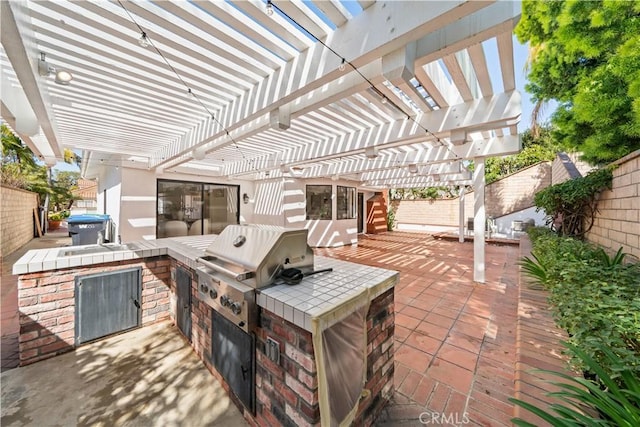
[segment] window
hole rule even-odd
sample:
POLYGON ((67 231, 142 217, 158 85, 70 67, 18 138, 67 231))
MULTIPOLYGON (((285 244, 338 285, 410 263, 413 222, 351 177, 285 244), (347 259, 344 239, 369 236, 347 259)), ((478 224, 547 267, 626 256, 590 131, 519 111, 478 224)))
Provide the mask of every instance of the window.
POLYGON ((332 220, 332 185, 306 185, 306 219, 311 220, 332 220))
POLYGON ((356 189, 353 187, 349 187, 337 186, 337 219, 352 219, 356 218, 356 189))
POLYGON ((239 223, 239 186, 163 180, 158 180, 157 187, 157 229, 156 234, 157 238, 182 236, 186 235, 219 234, 226 225, 239 223))

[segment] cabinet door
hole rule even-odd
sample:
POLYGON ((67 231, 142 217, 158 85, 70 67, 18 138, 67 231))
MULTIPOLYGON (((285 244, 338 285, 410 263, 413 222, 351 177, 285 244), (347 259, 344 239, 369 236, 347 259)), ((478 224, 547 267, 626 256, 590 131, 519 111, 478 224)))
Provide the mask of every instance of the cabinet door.
POLYGON ((190 274, 184 269, 178 267, 176 271, 177 298, 176 309, 176 323, 179 329, 186 338, 191 342, 191 329, 192 325, 191 314, 191 307, 192 303, 191 296, 191 290, 192 280, 190 274))
POLYGON ((141 317, 141 268, 123 270, 77 277, 75 286, 76 316, 75 341, 77 345, 136 327, 140 325, 141 317))

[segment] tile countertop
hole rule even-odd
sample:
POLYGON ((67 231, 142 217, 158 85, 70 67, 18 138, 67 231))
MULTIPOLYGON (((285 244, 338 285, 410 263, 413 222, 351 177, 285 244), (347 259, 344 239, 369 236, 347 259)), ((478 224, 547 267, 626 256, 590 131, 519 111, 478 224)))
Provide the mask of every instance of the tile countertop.
POLYGON ((168 255, 182 262, 192 268, 196 267, 196 258, 202 256, 206 247, 212 243, 217 235, 204 235, 131 242, 123 245, 114 244, 79 246, 69 246, 27 251, 13 266, 13 275, 77 267, 82 267, 126 260, 139 259, 164 255, 168 255))
POLYGON ((274 285, 259 290, 256 300, 258 305, 308 331, 312 332, 312 318, 324 318, 325 327, 340 320, 344 316, 339 313, 332 314, 331 311, 364 292, 369 291, 369 302, 389 289, 393 288, 398 280, 399 273, 395 271, 348 262, 316 255, 314 259, 314 269, 334 268, 331 272, 318 273, 304 278, 298 285, 288 285, 277 281, 274 285), (326 318, 334 315, 338 317, 331 319, 326 318))
MULTIPOLYGON (((395 271, 343 261, 316 255, 314 259, 314 270, 332 268, 333 271, 320 273, 306 277, 297 285, 288 285, 278 281, 272 285, 257 291, 256 301, 258 305, 308 331, 312 331, 312 319, 327 316, 329 312, 364 292, 369 292, 369 301, 395 286, 399 273, 395 271)), ((216 235, 204 235, 161 239, 146 241, 139 241, 121 245, 105 245, 101 248, 91 245, 99 252, 91 253, 91 248, 84 246, 73 246, 29 251, 13 265, 13 274, 22 274, 76 267, 82 267, 119 261, 167 255, 195 270, 198 265, 195 259, 204 255, 204 251, 215 239, 216 235)))

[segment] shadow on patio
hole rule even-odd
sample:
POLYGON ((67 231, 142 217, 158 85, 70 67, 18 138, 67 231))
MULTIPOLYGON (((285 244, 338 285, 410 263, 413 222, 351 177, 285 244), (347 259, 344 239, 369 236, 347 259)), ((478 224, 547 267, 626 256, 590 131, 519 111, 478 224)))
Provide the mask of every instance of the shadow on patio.
POLYGON ((360 236, 358 246, 320 249, 315 253, 359 263, 400 271, 400 283, 396 286, 395 299, 396 326, 395 331, 395 396, 377 425, 424 425, 425 420, 432 424, 462 424, 466 421, 481 425, 510 425, 514 407, 507 399, 514 396, 514 388, 516 357, 516 330, 518 299, 518 250, 512 246, 486 245, 486 284, 473 283, 473 244, 438 240, 428 234, 391 232, 378 235, 360 236))
POLYGON ((2 373, 2 415, 1 422, 2 426, 45 425, 68 425, 197 426, 209 425, 246 426, 245 420, 219 383, 204 367, 202 363, 171 324, 164 322, 122 334, 81 347, 72 352, 28 366, 2 373))

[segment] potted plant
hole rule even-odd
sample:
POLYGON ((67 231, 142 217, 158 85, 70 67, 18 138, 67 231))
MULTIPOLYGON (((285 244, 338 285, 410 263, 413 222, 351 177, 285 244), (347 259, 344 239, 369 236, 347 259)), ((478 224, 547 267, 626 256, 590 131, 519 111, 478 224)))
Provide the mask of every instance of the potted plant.
POLYGON ((49 230, 54 230, 59 228, 62 221, 64 217, 62 212, 49 212, 48 215, 48 226, 49 230))

